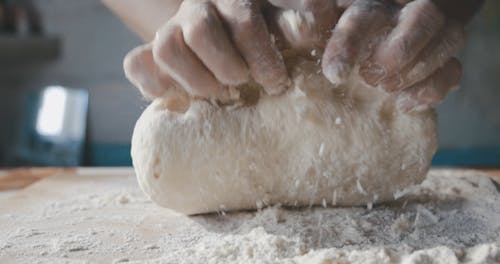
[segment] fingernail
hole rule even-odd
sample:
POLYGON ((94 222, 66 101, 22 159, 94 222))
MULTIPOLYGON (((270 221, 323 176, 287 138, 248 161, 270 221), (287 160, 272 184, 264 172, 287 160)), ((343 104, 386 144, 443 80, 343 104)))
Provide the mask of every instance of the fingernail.
POLYGON ((362 66, 359 71, 365 82, 370 85, 374 86, 378 85, 381 80, 385 77, 386 73, 385 68, 378 64, 374 64, 370 63, 362 66))
POLYGON ((230 97, 228 92, 227 90, 222 92, 217 96, 217 99, 221 101, 222 102, 226 102, 230 100, 230 97))
POLYGON ((400 90, 403 82, 400 77, 395 76, 387 79, 385 79, 380 83, 380 87, 384 90, 388 92, 394 92, 400 90))
POLYGON ((225 87, 219 92, 219 93, 217 97, 218 100, 224 103, 231 101, 233 99, 229 88, 225 87))
POLYGON ((281 94, 290 87, 292 83, 290 79, 287 78, 286 81, 280 83, 276 85, 270 89, 268 89, 268 93, 271 95, 277 95, 281 94))
POLYGON ((343 84, 348 76, 348 75, 350 71, 349 67, 345 64, 339 63, 332 63, 324 66, 324 73, 327 78, 333 85, 337 86, 343 84))
POLYGON ((410 112, 414 110, 420 105, 419 102, 409 96, 410 95, 404 94, 406 95, 399 95, 396 100, 396 106, 398 110, 404 113, 406 113, 410 112))

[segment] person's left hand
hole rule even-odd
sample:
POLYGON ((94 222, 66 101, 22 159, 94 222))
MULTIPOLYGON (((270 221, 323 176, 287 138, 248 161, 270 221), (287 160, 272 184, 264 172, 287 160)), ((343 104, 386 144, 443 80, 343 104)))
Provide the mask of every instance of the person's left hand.
POLYGON ((458 85, 462 74, 461 64, 452 56, 457 52, 464 42, 464 25, 445 16, 431 0, 415 0, 405 4, 404 0, 399 4, 392 0, 363 0, 347 1, 342 2, 353 2, 347 4, 347 8, 338 22, 326 47, 322 63, 324 75, 334 84, 340 85, 347 80, 355 65, 360 65, 359 73, 363 80, 371 86, 380 87, 388 92, 398 94, 397 104, 399 109, 406 112, 436 104, 442 101, 448 93, 458 85))
POLYGON ((266 0, 184 0, 175 15, 160 27, 154 40, 129 52, 124 61, 125 72, 130 81, 137 86, 146 98, 152 99, 178 96, 184 98, 190 97, 206 99, 214 99, 224 102, 232 100, 228 88, 237 86, 252 80, 261 85, 270 96, 282 93, 290 84, 284 61, 279 49, 293 49, 298 50, 324 46, 337 19, 339 13, 333 0, 272 0, 272 5, 266 0))

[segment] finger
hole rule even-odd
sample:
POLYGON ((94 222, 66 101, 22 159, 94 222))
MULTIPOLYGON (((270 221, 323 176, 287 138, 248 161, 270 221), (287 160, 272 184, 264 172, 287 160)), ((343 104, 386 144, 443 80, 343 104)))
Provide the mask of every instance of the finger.
POLYGON ((250 71, 252 78, 264 88, 268 94, 274 95, 282 92, 290 85, 290 81, 287 72, 282 56, 274 45, 268 30, 264 19, 257 5, 252 1, 246 1, 226 0, 224 1, 216 1, 216 6, 222 18, 231 34, 233 42, 242 55, 250 71))
POLYGON ((354 0, 336 0, 336 5, 341 9, 346 10, 347 8, 353 4, 354 0))
POLYGON ((324 48, 327 40, 339 16, 339 11, 332 0, 270 0, 272 4, 280 8, 269 25, 278 25, 277 30, 278 34, 285 42, 286 48, 301 49, 305 49, 324 48))
POLYGON ((213 6, 208 3, 201 4, 195 3, 196 7, 189 9, 195 11, 188 14, 184 14, 189 16, 191 21, 183 26, 184 38, 187 44, 203 63, 215 76, 223 84, 236 86, 249 81, 249 73, 245 62, 241 56, 236 50, 234 46, 231 42, 213 6))
POLYGON ((395 2, 401 5, 405 5, 409 3, 410 2, 415 1, 413 0, 395 0, 395 2))
POLYGON ((126 77, 139 89, 144 97, 150 99, 158 98, 163 96, 167 90, 175 86, 175 83, 168 75, 161 72, 153 59, 152 50, 152 44, 146 44, 148 45, 139 46, 128 53, 124 60, 124 69, 126 77))
POLYGON ((153 45, 153 56, 155 61, 159 66, 161 70, 166 72, 183 88, 191 95, 206 98, 216 97, 222 99, 227 98, 227 91, 222 86, 185 43, 181 27, 173 23, 170 23, 159 31, 153 45))
POLYGON ((444 23, 444 16, 437 7, 431 0, 416 0, 406 5, 399 14, 399 20, 397 25, 389 35, 385 41, 381 42, 371 58, 363 64, 360 69, 360 73, 366 83, 375 86, 383 79, 394 74, 412 61, 430 41, 442 27, 444 23))
POLYGON ((428 78, 422 82, 418 83, 404 91, 397 97, 397 105, 400 110, 404 112, 409 112, 418 109, 424 109, 428 106, 431 106, 442 102, 448 93, 456 88, 460 81, 462 74, 462 67, 458 59, 452 58, 447 63, 428 78))
POLYGON ((398 91, 411 86, 423 80, 429 76, 439 68, 443 66, 453 55, 457 53, 464 43, 465 37, 463 26, 457 22, 448 22, 443 32, 438 34, 432 42, 418 55, 416 59, 401 71, 388 78, 383 80, 379 85, 385 90, 391 92, 398 91))
POLYGON ((305 12, 305 13, 309 12, 317 16, 322 16, 319 18, 323 18, 322 15, 328 14, 331 10, 336 8, 335 2, 330 0, 269 0, 269 2, 275 6, 279 7, 283 9, 291 9, 296 11, 305 12))
POLYGON ((338 22, 326 47, 322 62, 322 66, 324 74, 333 84, 338 85, 342 84, 351 72, 353 67, 357 62, 361 54, 360 52, 369 45, 367 40, 374 39, 377 34, 381 34, 391 24, 392 12, 391 7, 379 1, 361 0, 357 0, 347 9, 338 22))

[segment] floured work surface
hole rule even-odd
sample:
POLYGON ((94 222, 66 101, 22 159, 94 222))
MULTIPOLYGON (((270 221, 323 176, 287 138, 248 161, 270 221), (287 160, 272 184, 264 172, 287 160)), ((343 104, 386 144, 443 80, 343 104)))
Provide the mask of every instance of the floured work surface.
POLYGON ((114 173, 104 172, 85 175, 55 176, 37 183, 8 199, 0 202, 0 263, 110 263, 114 262, 203 263, 331 263, 338 259, 342 263, 430 263, 433 258, 438 263, 500 263, 500 193, 490 178, 479 172, 439 170, 432 171, 425 182, 411 194, 405 194, 394 204, 376 206, 370 210, 366 208, 319 208, 291 210, 274 207, 255 212, 227 213, 206 216, 186 217, 158 207, 148 201, 139 189, 131 169, 114 173))

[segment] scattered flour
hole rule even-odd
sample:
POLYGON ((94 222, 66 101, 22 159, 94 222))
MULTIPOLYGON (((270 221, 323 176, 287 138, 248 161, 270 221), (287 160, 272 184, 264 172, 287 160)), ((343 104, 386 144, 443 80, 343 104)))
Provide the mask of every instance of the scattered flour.
MULTIPOLYGON (((500 263, 500 194, 489 178, 473 171, 463 172, 439 170, 432 171, 425 182, 419 187, 405 193, 394 204, 374 205, 371 210, 362 207, 348 208, 328 208, 287 209, 278 206, 257 211, 186 217, 157 207, 146 199, 137 186, 132 174, 128 177, 103 177, 100 181, 90 178, 62 188, 55 188, 48 196, 24 197, 22 193, 5 201, 0 201, 0 263, 500 263)), ((31 188, 45 190, 54 183, 46 182, 31 188)))

